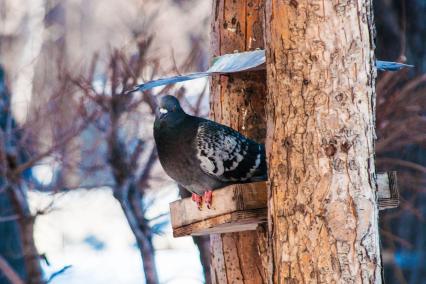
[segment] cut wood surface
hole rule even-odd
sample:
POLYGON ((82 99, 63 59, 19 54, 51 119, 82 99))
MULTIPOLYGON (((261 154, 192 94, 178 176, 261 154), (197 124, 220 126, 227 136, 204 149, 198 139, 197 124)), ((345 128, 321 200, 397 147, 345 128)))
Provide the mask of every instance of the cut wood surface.
POLYGON ((256 182, 258 183, 243 184, 239 184, 226 187, 226 188, 214 191, 212 208, 208 209, 204 203, 200 211, 194 202, 189 198, 178 200, 170 204, 171 216, 172 227, 175 228, 194 223, 200 221, 230 213, 237 211, 261 208, 265 208, 267 195, 266 186, 265 182, 256 182))
POLYGON ((256 230, 258 224, 266 222, 267 210, 266 208, 259 208, 257 209, 252 209, 241 211, 237 211, 210 218, 181 227, 173 228, 173 233, 174 237, 178 237, 192 235, 200 235, 222 233, 238 232, 256 230))
POLYGON ((378 193, 378 198, 379 210, 383 210, 387 209, 396 208, 399 206, 400 199, 399 198, 399 192, 397 182, 397 173, 393 171, 377 175, 378 193))
MULTIPOLYGON (((267 197, 266 182, 259 182, 255 183, 233 185, 214 191, 212 208, 208 209, 204 204, 200 211, 190 197, 175 201, 170 204, 171 220, 174 236, 178 237, 190 235, 199 235, 256 230, 258 224, 263 223, 267 221, 267 197)), ((388 172, 377 174, 379 206, 380 210, 395 208, 399 205, 399 196, 396 176, 396 172, 388 172)))

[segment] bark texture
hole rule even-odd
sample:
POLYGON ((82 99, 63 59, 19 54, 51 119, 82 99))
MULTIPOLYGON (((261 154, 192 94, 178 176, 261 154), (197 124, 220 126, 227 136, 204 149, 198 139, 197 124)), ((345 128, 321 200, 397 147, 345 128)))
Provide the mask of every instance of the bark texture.
MULTIPOLYGON (((266 75, 264 71, 237 74, 230 76, 213 76, 211 87, 211 119, 229 126, 258 142, 263 142, 266 134, 266 122, 264 106, 266 101, 266 75)), ((213 6, 211 45, 213 56, 217 56, 238 51, 245 51, 263 47, 262 23, 264 8, 263 1, 233 1, 215 0, 213 6)), ((211 274, 213 283, 266 283, 266 278, 257 246, 258 241, 256 230, 236 233, 218 234, 211 235, 211 251, 212 255, 211 274)))
POLYGON ((372 1, 288 1, 268 0, 266 6, 267 74, 268 85, 267 114, 267 144, 270 186, 268 212, 270 283, 381 283, 381 268, 378 227, 378 209, 376 201, 376 184, 374 160, 374 148, 375 82, 372 1))

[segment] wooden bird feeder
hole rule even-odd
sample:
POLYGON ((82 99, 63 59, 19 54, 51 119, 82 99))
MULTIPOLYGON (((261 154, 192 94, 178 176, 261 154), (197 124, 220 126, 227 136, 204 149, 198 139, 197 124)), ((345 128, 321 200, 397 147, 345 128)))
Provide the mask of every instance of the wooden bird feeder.
POLYGON ((267 215, 267 195, 266 182, 259 182, 247 184, 237 184, 213 191, 213 202, 210 210, 204 204, 200 211, 190 197, 170 203, 171 220, 174 237, 178 237, 190 235, 201 235, 217 233, 234 232, 251 230, 255 230, 258 224, 266 221, 267 215))
MULTIPOLYGON (((214 191, 213 206, 211 210, 204 206, 200 211, 189 197, 170 204, 171 220, 173 231, 175 237, 191 235, 202 235, 216 233, 223 233, 254 230, 259 223, 267 222, 267 191, 265 182, 235 185, 214 191)), ((156 87, 218 74, 228 74, 258 70, 265 70, 265 50, 258 49, 253 51, 241 52, 226 54, 215 58, 212 65, 207 71, 193 73, 154 80, 137 86, 132 92, 137 90, 142 91, 156 87)), ((396 172, 378 174, 377 180, 378 184, 378 201, 380 210, 397 207, 399 203, 399 197, 396 185, 396 172)), ((398 63, 377 60, 376 67, 380 70, 396 71, 405 68, 414 66, 398 63)))
MULTIPOLYGON (((204 204, 200 211, 192 200, 188 198, 175 201, 170 204, 171 223, 174 237, 204 235, 216 233, 224 233, 255 230, 259 224, 267 221, 267 193, 266 182, 256 182, 258 183, 240 184, 230 186, 214 191, 212 208, 208 209, 204 204)), ((378 191, 378 200, 379 210, 394 208, 398 207, 399 203, 399 194, 397 185, 396 172, 381 173, 377 175, 378 191)))

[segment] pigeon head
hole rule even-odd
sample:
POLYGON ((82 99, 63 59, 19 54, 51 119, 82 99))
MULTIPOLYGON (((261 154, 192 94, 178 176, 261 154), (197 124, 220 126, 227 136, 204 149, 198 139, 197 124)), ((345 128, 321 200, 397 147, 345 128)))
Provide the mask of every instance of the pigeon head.
POLYGON ((159 121, 166 124, 171 125, 175 124, 179 122, 184 118, 186 114, 185 113, 181 107, 179 101, 175 97, 168 95, 166 95, 160 99, 157 110, 156 111, 156 121, 159 121))

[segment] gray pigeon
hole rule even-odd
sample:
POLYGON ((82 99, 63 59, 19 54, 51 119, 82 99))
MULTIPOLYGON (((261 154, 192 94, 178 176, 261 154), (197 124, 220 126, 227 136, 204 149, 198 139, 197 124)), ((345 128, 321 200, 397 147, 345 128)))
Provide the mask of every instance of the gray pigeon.
POLYGON ((186 114, 181 107, 178 100, 172 96, 163 96, 156 111, 156 118, 154 124, 154 136, 161 165, 169 176, 192 193, 192 200, 196 202, 200 209, 203 199, 209 209, 212 201, 212 190, 234 184, 267 180, 267 169, 265 155, 265 148, 263 144, 259 144, 249 139, 238 132, 224 125, 202 118, 186 114))

